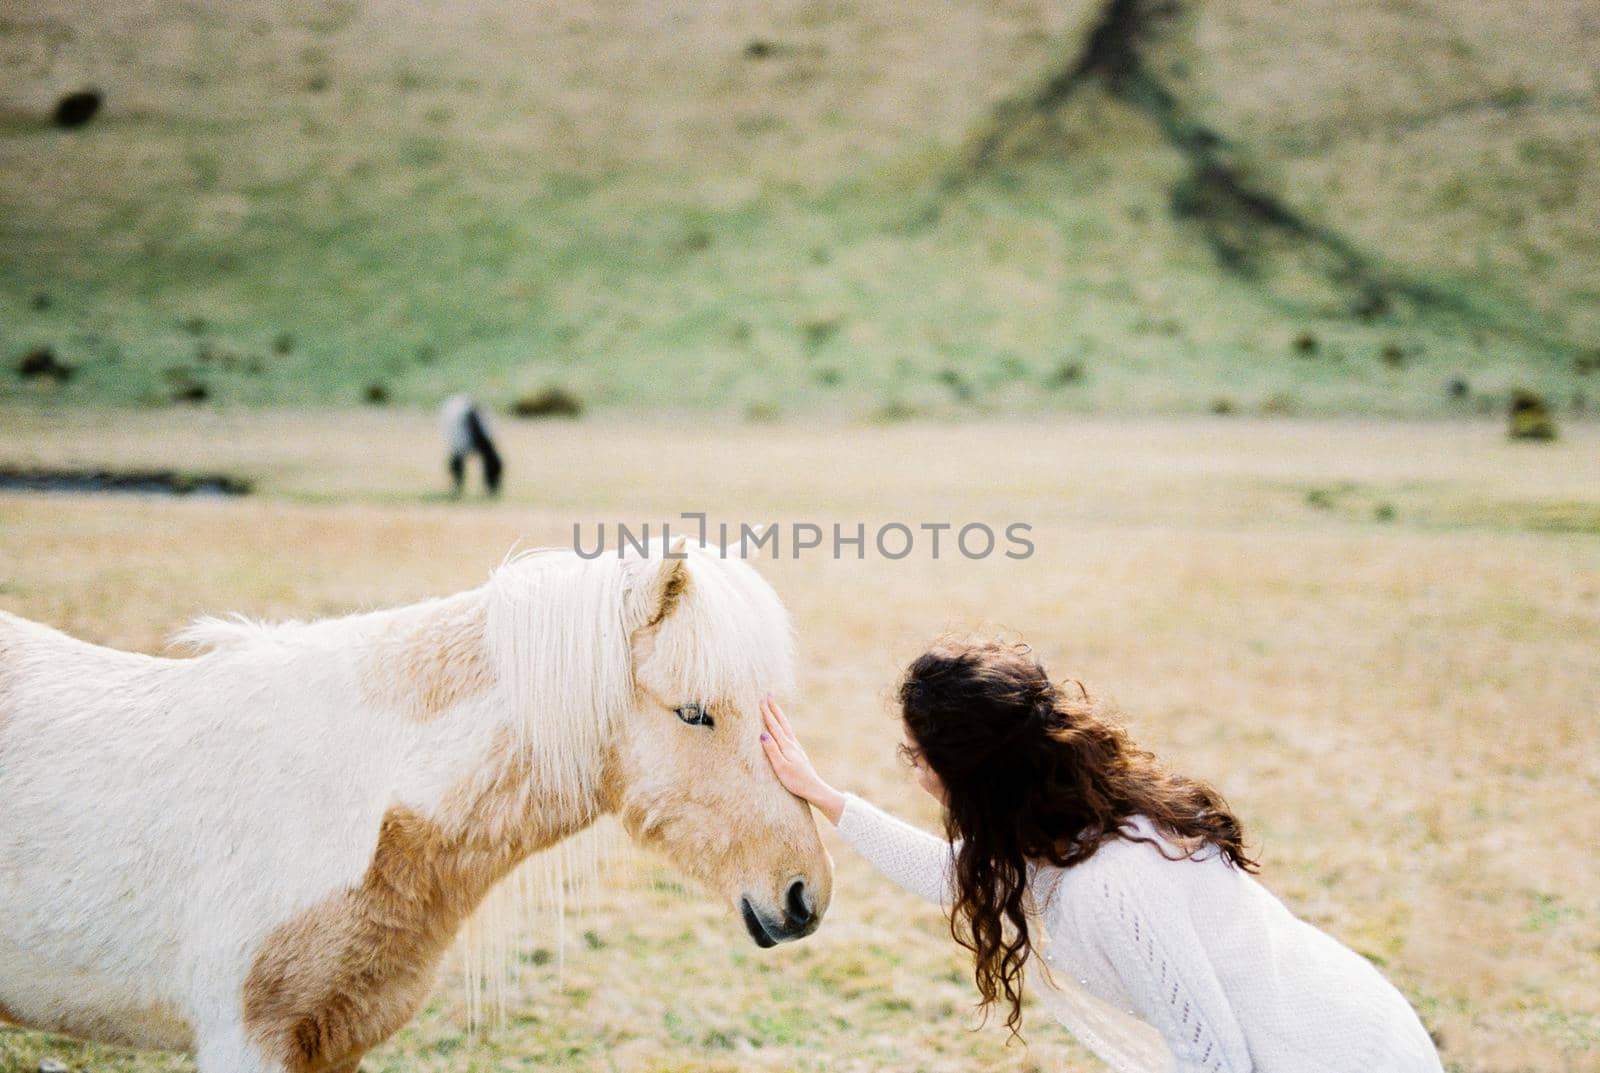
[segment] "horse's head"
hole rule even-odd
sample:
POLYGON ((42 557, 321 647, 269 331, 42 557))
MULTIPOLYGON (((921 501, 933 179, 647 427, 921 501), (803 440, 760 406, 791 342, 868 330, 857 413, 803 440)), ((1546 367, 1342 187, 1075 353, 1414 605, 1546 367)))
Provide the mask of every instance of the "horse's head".
POLYGON ((811 934, 819 924, 831 896, 831 863, 821 844, 808 806, 781 787, 762 752, 759 704, 764 695, 782 693, 792 685, 793 641, 788 615, 772 589, 746 563, 680 540, 673 550, 687 558, 667 558, 658 544, 651 557, 623 562, 625 614, 631 652, 634 689, 632 705, 607 752, 608 792, 625 829, 641 844, 661 850, 682 869, 731 901, 756 944, 765 947, 811 934))

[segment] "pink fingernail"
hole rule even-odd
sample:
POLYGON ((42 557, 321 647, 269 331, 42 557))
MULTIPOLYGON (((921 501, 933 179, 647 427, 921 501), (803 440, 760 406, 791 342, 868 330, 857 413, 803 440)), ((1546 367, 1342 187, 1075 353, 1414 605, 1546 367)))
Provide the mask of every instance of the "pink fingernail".
POLYGON ((770 739, 767 733, 763 732, 759 738, 764 742, 770 739))

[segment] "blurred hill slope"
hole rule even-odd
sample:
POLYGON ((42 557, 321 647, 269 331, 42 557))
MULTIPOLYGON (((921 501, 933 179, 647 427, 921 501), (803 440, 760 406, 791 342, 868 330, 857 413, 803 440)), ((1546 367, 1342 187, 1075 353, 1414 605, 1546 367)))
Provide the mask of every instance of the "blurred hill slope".
POLYGON ((556 382, 599 404, 745 407, 755 414, 840 406, 862 413, 1065 408, 1424 412, 1493 405, 1516 383, 1574 402, 1600 364, 1600 10, 1582 0, 1510 6, 1456 0, 999 3, 780 2, 765 4, 354 3, 23 3, 0 16, 0 339, 6 361, 46 345, 77 372, 62 386, 0 374, 0 395, 157 404, 184 395, 261 404, 346 404, 374 384, 401 401, 427 402, 461 385, 504 399, 556 382), (106 91, 104 113, 78 132, 49 129, 56 97, 86 84, 106 91), (1110 24, 1122 39, 1063 95, 1050 87, 1082 65, 1110 24), (1131 55, 1148 85, 1124 78, 1131 55))

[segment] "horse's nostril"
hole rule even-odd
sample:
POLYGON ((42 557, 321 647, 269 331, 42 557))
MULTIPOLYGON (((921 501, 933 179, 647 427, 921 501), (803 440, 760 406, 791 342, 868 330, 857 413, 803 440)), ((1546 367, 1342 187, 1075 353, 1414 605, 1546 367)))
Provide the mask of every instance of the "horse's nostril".
POLYGON ((813 902, 808 893, 804 880, 796 880, 789 886, 786 897, 786 907, 791 920, 803 926, 811 920, 813 913, 813 902))

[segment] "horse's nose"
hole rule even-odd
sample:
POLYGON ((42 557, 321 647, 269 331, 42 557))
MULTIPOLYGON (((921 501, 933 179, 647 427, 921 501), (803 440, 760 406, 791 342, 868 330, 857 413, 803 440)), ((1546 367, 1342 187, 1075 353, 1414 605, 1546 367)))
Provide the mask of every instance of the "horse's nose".
POLYGON ((740 897, 738 905, 745 925, 753 940, 763 948, 803 938, 818 929, 827 904, 827 886, 823 885, 821 895, 802 875, 789 879, 782 889, 781 906, 765 899, 754 900, 748 895, 740 897))
POLYGON ((807 933, 817 924, 816 901, 803 878, 797 878, 788 887, 785 899, 785 907, 787 916, 786 925, 792 932, 807 933))

